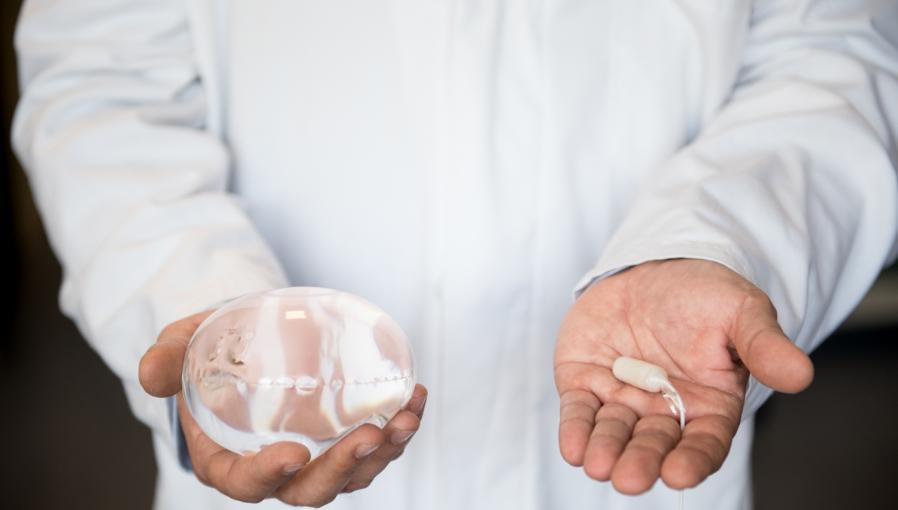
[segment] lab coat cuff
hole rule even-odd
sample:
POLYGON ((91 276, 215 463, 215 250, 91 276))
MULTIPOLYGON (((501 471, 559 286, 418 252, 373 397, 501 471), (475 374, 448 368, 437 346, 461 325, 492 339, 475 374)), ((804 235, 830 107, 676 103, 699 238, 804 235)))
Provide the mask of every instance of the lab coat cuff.
POLYGON ((574 297, 578 298, 586 289, 596 282, 621 272, 629 268, 646 262, 675 259, 700 259, 718 263, 730 269, 750 281, 755 282, 755 276, 748 261, 739 253, 725 245, 712 243, 683 241, 670 243, 644 240, 638 240, 624 245, 619 245, 603 253, 597 264, 578 281, 574 289, 574 297))
POLYGON ((172 396, 166 399, 169 416, 172 437, 175 439, 176 454, 178 462, 185 471, 193 472, 192 463, 187 446, 183 428, 181 427, 179 413, 177 405, 177 397, 172 396))

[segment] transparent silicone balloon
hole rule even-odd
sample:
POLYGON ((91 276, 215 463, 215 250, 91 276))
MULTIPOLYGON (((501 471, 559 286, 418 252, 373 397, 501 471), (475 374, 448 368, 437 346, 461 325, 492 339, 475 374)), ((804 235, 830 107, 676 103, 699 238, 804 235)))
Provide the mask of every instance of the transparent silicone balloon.
POLYGON ((415 384, 414 356, 406 336, 397 323, 378 307, 352 294, 329 289, 294 287, 244 296, 219 308, 199 326, 188 346, 182 375, 185 401, 193 417, 206 434, 222 446, 237 453, 255 452, 265 445, 281 441, 292 441, 304 444, 315 457, 359 425, 370 423, 382 427, 410 400, 415 384))

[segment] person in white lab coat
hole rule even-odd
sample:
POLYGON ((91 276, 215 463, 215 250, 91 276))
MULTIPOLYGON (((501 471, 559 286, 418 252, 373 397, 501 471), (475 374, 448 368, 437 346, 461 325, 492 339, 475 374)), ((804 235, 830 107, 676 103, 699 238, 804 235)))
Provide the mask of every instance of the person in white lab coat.
POLYGON ((34 0, 25 2, 17 32, 22 97, 14 123, 13 143, 26 168, 53 247, 65 267, 60 305, 122 381, 134 414, 152 428, 159 471, 156 506, 163 509, 229 509, 262 499, 262 508, 330 503, 332 508, 457 509, 672 508, 682 487, 689 509, 750 507, 749 455, 753 414, 773 390, 796 392, 810 384, 813 369, 806 355, 844 319, 897 250, 898 8, 893 0, 620 1, 564 0, 34 0), (303 447, 282 444, 250 458, 224 452, 197 430, 186 410, 174 410, 182 351, 203 310, 247 292, 290 285, 316 285, 354 292, 380 305, 408 331, 418 355, 420 381, 430 389, 426 421, 420 422, 426 394, 420 387, 410 406, 383 431, 363 426, 311 464, 303 447), (682 435, 661 397, 614 381, 608 367, 618 355, 636 356, 664 367, 683 394, 689 416, 682 435))

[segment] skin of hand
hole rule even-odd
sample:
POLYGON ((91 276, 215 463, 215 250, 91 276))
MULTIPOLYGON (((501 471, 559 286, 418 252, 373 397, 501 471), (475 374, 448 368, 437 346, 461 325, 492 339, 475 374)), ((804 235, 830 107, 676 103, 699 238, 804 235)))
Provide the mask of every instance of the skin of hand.
POLYGON ((392 461, 401 456, 409 440, 419 427, 428 391, 418 384, 409 403, 381 429, 369 424, 361 426, 339 441, 323 454, 310 462, 310 452, 299 443, 283 442, 264 447, 256 454, 239 455, 224 449, 202 432, 186 407, 181 391, 181 372, 187 345, 197 327, 212 311, 207 311, 172 323, 163 330, 156 342, 142 357, 139 368, 139 379, 146 392, 157 397, 177 396, 180 419, 196 477, 203 483, 234 499, 246 502, 257 502, 273 497, 291 505, 317 507, 327 504, 340 494, 364 488, 392 461))
POLYGON ((693 488, 721 467, 739 425, 749 374, 776 391, 794 393, 805 389, 813 380, 813 366, 809 358, 789 341, 777 322, 774 306, 762 291, 730 269, 713 262, 686 258, 644 263, 594 283, 579 298, 563 320, 555 351, 555 381, 560 397, 559 445, 563 458, 595 480, 611 481, 618 492, 634 495, 648 491, 659 478, 673 489, 693 488), (684 400, 687 422, 683 433, 661 394, 650 393, 618 381, 611 372, 613 361, 620 356, 638 358, 662 367, 684 400))

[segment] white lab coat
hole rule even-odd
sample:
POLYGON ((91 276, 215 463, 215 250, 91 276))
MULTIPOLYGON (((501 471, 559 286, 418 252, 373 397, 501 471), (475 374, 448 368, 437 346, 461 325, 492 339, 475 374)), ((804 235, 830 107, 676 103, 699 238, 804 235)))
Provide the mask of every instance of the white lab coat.
MULTIPOLYGON (((898 121, 898 8, 895 1, 521 0, 36 0, 25 3, 17 35, 23 96, 14 124, 14 146, 26 167, 53 246, 66 269, 60 305, 124 383, 133 412, 153 429, 159 468, 157 508, 193 510, 243 508, 200 484, 179 466, 165 401, 144 395, 137 382, 137 361, 164 324, 241 293, 291 284, 335 287, 365 296, 395 316, 414 341, 421 382, 430 387, 427 417, 407 453, 364 491, 336 499, 334 509, 597 509, 674 508, 676 495, 660 483, 644 497, 626 498, 563 463, 556 444, 558 405, 552 374, 553 341, 574 289, 617 269, 653 259, 691 257, 719 261, 767 291, 789 336, 808 352, 844 319, 895 251, 898 197, 895 168, 898 121)), ((724 469, 686 497, 688 508, 742 509, 750 504, 749 459, 751 420, 745 421, 724 469)), ((752 383, 745 414, 750 417, 770 392, 752 383)))

